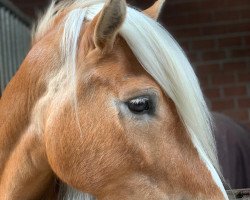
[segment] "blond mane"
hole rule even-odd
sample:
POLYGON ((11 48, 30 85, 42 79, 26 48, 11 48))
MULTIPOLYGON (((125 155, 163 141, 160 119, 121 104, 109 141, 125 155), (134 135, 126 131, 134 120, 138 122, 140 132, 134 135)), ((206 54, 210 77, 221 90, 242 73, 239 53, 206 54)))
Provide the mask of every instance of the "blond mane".
MULTIPOLYGON (((124 38, 136 57, 143 67, 158 83, 164 91, 166 95, 170 97, 174 102, 180 117, 189 135, 201 158, 211 173, 214 180, 223 193, 226 199, 228 199, 220 177, 220 173, 217 156, 214 138, 213 139, 211 117, 200 88, 199 83, 191 65, 182 49, 173 38, 160 24, 129 6, 127 10, 127 15, 124 23, 120 30, 119 34, 124 38)), ((77 0, 75 1, 67 0, 57 4, 53 2, 45 14, 39 21, 33 33, 33 44, 45 35, 53 26, 57 18, 65 13, 64 24, 64 33, 62 36, 61 51, 67 61, 65 62, 71 62, 72 72, 74 72, 76 65, 75 60, 77 52, 77 41, 80 35, 79 29, 84 25, 84 21, 91 21, 103 6, 104 0, 77 0)), ((72 82, 75 78, 75 73, 70 72, 72 82)), ((64 66, 69 68, 69 64, 66 63, 64 66)))

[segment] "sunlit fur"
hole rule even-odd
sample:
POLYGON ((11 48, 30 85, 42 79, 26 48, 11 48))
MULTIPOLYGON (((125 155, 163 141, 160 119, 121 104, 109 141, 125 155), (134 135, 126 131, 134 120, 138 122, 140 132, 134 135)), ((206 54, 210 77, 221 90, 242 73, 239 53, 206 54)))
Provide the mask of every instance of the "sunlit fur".
MULTIPOLYGON (((139 61, 147 72, 157 81, 165 92, 174 102, 178 112, 201 158, 205 163, 208 169, 210 170, 215 181, 226 197, 225 191, 218 174, 219 170, 213 136, 212 135, 210 114, 208 110, 199 86, 197 79, 189 62, 182 50, 169 33, 159 24, 152 19, 132 8, 128 8, 125 21, 119 33, 126 41, 139 61)), ((101 0, 79 0, 74 2, 65 2, 56 6, 53 4, 40 22, 34 35, 34 42, 39 40, 47 30, 49 30, 57 14, 62 12, 68 5, 71 10, 67 15, 63 26, 64 32, 62 37, 61 48, 62 57, 67 59, 63 61, 64 66, 54 79, 59 80, 66 80, 71 87, 71 94, 67 96, 71 98, 74 93, 77 43, 80 32, 81 26, 84 26, 83 20, 92 20, 102 7, 101 0)), ((50 84, 54 86, 49 89, 54 90, 55 84, 50 84)), ((51 94, 44 97, 51 98, 51 94)), ((64 90, 62 86, 60 90, 64 90)))

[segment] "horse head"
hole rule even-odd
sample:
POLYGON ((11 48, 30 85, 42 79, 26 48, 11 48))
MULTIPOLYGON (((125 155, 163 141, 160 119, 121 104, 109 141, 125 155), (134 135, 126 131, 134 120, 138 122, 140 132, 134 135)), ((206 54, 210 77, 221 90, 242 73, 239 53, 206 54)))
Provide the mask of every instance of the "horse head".
POLYGON ((186 56, 170 34, 156 21, 164 1, 158 1, 150 8, 142 12, 127 6, 125 0, 108 0, 105 4, 99 0, 81 0, 73 2, 53 3, 39 23, 34 35, 32 47, 24 62, 6 90, 1 102, 13 94, 13 88, 21 83, 26 92, 23 101, 29 101, 25 123, 12 148, 6 154, 4 170, 2 172, 0 192, 4 193, 7 199, 32 199, 40 197, 43 192, 47 190, 55 176, 63 183, 80 191, 90 193, 99 200, 126 199, 204 199, 216 200, 227 199, 220 177, 211 129, 210 116, 200 89, 198 81, 186 56), (15 180, 15 187, 10 183, 15 180), (19 163, 18 168, 15 163, 19 163))

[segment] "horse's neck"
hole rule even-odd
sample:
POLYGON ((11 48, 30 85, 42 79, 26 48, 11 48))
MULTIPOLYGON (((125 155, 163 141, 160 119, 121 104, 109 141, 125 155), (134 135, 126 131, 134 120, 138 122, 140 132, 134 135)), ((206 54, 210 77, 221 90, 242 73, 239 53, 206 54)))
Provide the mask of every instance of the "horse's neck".
POLYGON ((55 49, 59 43, 59 37, 55 37, 55 29, 54 32, 52 31, 45 36, 43 42, 42 40, 38 42, 34 45, 17 72, 10 82, 7 86, 2 96, 0 103, 0 177, 6 160, 13 149, 26 130, 29 126, 31 119, 31 114, 34 107, 36 103, 45 92, 46 90, 46 76, 59 66, 56 64, 59 59, 55 49), (51 64, 47 64, 47 62, 51 63, 55 63, 55 65, 51 64), (43 56, 41 59, 41 55, 43 56))
POLYGON ((28 68, 26 67, 26 63, 25 61, 16 74, 12 79, 6 88, 2 96, 0 103, 0 175, 1 175, 4 164, 10 153, 15 146, 17 142, 20 138, 22 134, 29 124, 32 108, 38 99, 42 92, 41 86, 37 85, 33 79, 31 79, 36 77, 29 77, 28 68), (33 92, 35 87, 38 92, 33 92))

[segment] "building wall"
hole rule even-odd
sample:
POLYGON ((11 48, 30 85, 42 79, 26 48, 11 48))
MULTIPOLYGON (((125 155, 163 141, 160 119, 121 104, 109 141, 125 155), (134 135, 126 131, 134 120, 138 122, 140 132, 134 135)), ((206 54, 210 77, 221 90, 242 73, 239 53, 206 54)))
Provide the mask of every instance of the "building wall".
MULTIPOLYGON (((174 36, 184 49, 190 59, 201 82, 202 88, 210 103, 212 110, 225 113, 243 124, 250 126, 250 33, 250 0, 168 0, 161 15, 160 21, 174 36)), ((43 8, 47 1, 41 0, 11 0, 29 15, 34 17, 34 11, 43 8)), ((155 1, 150 0, 127 0, 132 5, 138 6, 144 9, 155 1)))
POLYGON ((195 68, 205 94, 210 101, 212 110, 222 112, 247 125, 250 125, 250 120, 249 116, 250 110, 250 0, 173 0, 168 2, 161 19, 185 50, 195 68))

